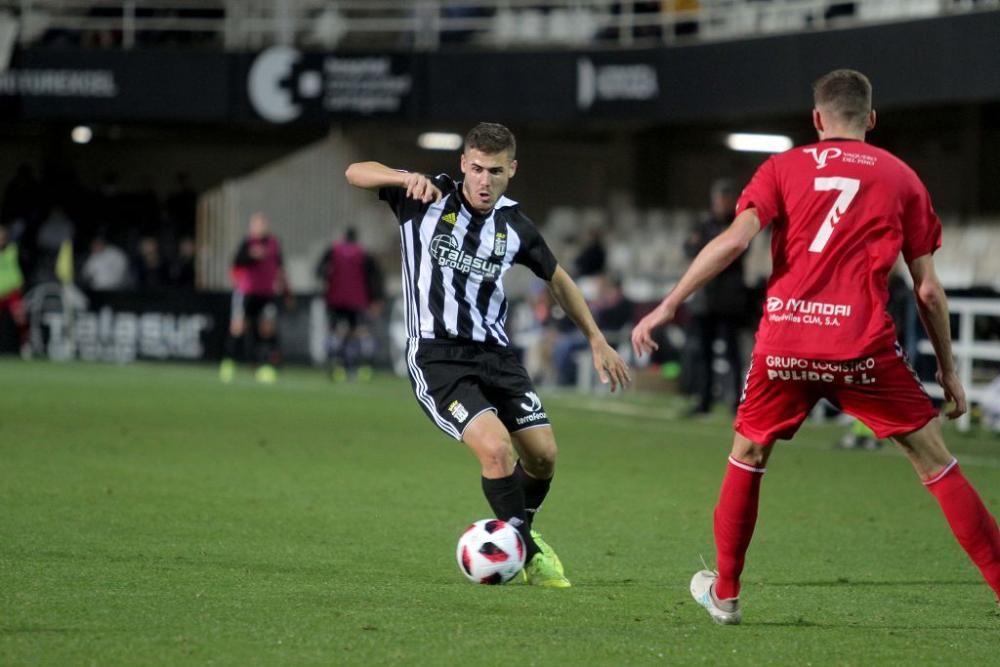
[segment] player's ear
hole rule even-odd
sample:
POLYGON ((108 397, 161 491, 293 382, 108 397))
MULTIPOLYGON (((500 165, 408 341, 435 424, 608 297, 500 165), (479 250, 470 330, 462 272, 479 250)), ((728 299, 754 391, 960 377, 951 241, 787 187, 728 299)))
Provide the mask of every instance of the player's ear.
POLYGON ((463 152, 460 157, 460 167, 461 173, 466 174, 467 172, 467 162, 465 153, 463 152))
POLYGON ((812 112, 814 128, 819 132, 823 132, 824 129, 821 114, 818 108, 814 108, 812 112))
POLYGON ((867 123, 866 128, 866 132, 874 129, 876 125, 877 115, 875 109, 872 109, 869 114, 867 123))
POLYGON ((516 159, 511 161, 509 171, 509 178, 513 178, 517 170, 518 163, 516 159))

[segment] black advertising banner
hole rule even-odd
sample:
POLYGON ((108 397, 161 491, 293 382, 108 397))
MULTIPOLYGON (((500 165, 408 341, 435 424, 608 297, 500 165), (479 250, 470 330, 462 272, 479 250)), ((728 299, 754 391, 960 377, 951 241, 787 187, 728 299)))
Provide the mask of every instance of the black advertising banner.
POLYGON ((274 124, 285 124, 295 122, 323 122, 342 117, 393 117, 412 118, 417 116, 416 95, 425 85, 419 77, 421 57, 408 54, 366 54, 358 55, 306 52, 287 46, 275 46, 253 55, 236 56, 230 83, 233 103, 232 114, 237 118, 261 120, 274 124))
POLYGON ((428 74, 424 102, 424 117, 431 120, 463 120, 504 119, 508 121, 553 120, 564 119, 574 103, 574 58, 564 52, 532 53, 491 52, 461 53, 434 53, 428 56, 428 74))
POLYGON ((412 122, 467 121, 483 118, 552 122, 593 119, 671 122, 795 112, 808 108, 810 84, 818 75, 837 67, 860 68, 874 80, 879 107, 1000 100, 1000 69, 997 62, 1000 12, 979 12, 846 30, 825 30, 670 48, 598 51, 445 51, 430 53, 319 53, 279 45, 252 54, 182 50, 133 50, 29 49, 16 53, 10 69, 0 73, 0 114, 12 118, 99 121, 251 122, 278 126, 299 123, 321 124, 358 118, 397 119, 412 122))
POLYGON ((0 107, 7 113, 28 119, 114 120, 220 121, 227 118, 230 103, 227 82, 227 64, 224 54, 192 51, 127 51, 64 49, 31 49, 15 54, 9 70, 0 73, 0 107))
POLYGON ((141 359, 194 361, 219 358, 228 324, 231 296, 227 294, 176 290, 153 290, 118 292, 83 292, 74 287, 64 287, 56 283, 42 283, 24 295, 32 328, 31 337, 37 351, 54 360, 76 359, 125 363, 141 359))

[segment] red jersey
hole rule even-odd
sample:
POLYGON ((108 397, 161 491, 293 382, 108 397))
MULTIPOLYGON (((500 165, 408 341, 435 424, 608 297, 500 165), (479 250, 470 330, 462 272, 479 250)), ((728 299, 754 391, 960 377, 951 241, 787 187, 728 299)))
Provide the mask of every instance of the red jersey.
POLYGON ((278 278, 283 264, 282 253, 280 243, 274 235, 269 235, 258 238, 246 237, 241 244, 234 261, 231 276, 235 283, 236 291, 246 294, 262 296, 276 296, 279 288, 278 278), (254 257, 251 253, 251 248, 258 248, 261 257, 254 257))
POLYGON ((770 158, 758 170, 737 203, 737 213, 754 207, 763 227, 771 224, 773 267, 755 349, 758 353, 792 355, 815 359, 854 359, 893 345, 897 337, 887 308, 889 274, 901 251, 906 261, 934 252, 941 244, 941 222, 933 210, 928 192, 911 168, 888 152, 858 140, 833 139, 794 149, 770 158))
POLYGON ((327 282, 326 301, 331 307, 360 310, 367 308, 370 302, 366 268, 367 253, 360 245, 352 242, 344 241, 332 244, 326 278, 327 282))

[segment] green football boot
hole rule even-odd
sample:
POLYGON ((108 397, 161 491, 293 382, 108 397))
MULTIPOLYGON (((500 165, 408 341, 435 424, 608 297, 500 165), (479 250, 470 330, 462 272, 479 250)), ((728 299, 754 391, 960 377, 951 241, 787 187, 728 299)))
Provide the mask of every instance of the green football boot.
POLYGON ((571 588, 571 582, 565 577, 563 565, 554 551, 535 530, 531 530, 531 535, 540 550, 524 567, 523 576, 526 583, 547 588, 571 588))
POLYGON ((262 365, 256 370, 255 377, 256 381, 263 384, 274 384, 277 380, 277 371, 272 365, 262 365))
POLYGON ((234 360, 230 359, 223 359, 219 368, 219 377, 222 383, 231 383, 234 377, 236 368, 234 360))

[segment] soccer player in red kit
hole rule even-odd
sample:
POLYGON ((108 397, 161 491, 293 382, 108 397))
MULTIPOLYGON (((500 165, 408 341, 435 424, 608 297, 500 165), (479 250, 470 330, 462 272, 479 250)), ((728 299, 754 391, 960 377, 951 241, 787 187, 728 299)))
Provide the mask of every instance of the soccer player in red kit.
POLYGON ((898 347, 892 319, 887 311, 889 273, 901 251, 912 277, 918 312, 938 358, 937 380, 954 406, 947 416, 954 419, 966 411, 966 399, 952 359, 947 301, 935 271, 932 254, 941 244, 941 226, 926 189, 911 168, 890 153, 865 143, 866 133, 876 125, 869 80, 854 70, 835 70, 814 84, 813 122, 820 141, 773 156, 760 167, 738 201, 734 223, 701 251, 671 293, 633 329, 632 342, 637 355, 657 348, 649 333, 673 318, 682 301, 739 257, 762 227, 771 226, 773 269, 750 367, 734 426, 734 442, 714 518, 718 573, 702 569, 691 580, 691 593, 718 624, 740 623, 740 577, 756 521, 760 483, 776 439, 791 439, 817 400, 823 397, 871 427, 878 438, 892 438, 909 458, 919 478, 937 500, 956 538, 1000 599, 1000 530, 946 446, 935 409, 898 347))

